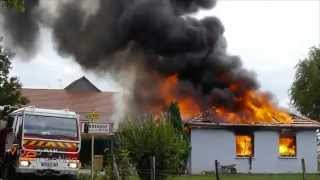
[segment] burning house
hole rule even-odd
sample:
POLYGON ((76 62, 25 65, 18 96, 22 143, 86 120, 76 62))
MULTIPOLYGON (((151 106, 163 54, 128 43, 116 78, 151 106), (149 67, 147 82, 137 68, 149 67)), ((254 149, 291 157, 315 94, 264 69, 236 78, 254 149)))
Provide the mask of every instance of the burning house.
MULTIPOLYGON (((0 14, 3 19, 4 30, 11 45, 21 50, 31 57, 38 51, 37 44, 39 40, 40 29, 44 27, 49 29, 57 52, 64 57, 72 57, 83 69, 99 72, 110 72, 128 95, 121 104, 123 108, 121 113, 146 113, 161 114, 173 101, 178 102, 183 120, 191 119, 188 123, 191 129, 191 138, 192 148, 191 167, 193 173, 199 173, 203 170, 212 170, 214 160, 218 160, 223 164, 235 164, 239 172, 297 172, 300 167, 299 160, 305 158, 308 172, 316 172, 316 147, 315 129, 320 127, 318 123, 307 119, 292 116, 276 106, 270 93, 262 92, 254 72, 247 70, 243 65, 240 57, 228 53, 223 23, 216 16, 200 18, 194 15, 201 9, 211 9, 217 4, 216 0, 131 0, 53 1, 25 0, 26 10, 20 14, 9 9, 1 9, 0 14), (209 113, 202 113, 209 109, 209 113), (196 114, 201 115, 195 119, 196 114)), ((89 100, 81 103, 93 102, 89 100)))
POLYGON ((251 172, 254 173, 296 173, 301 172, 301 159, 305 160, 307 172, 312 173, 317 172, 317 152, 316 129, 320 128, 320 123, 303 117, 291 115, 291 120, 285 121, 274 119, 268 122, 264 121, 258 122, 240 122, 233 119, 219 119, 213 110, 193 118, 186 123, 191 129, 191 143, 192 149, 190 162, 191 173, 198 174, 204 171, 213 171, 215 160, 218 160, 221 166, 233 165, 238 172, 245 173, 251 172))

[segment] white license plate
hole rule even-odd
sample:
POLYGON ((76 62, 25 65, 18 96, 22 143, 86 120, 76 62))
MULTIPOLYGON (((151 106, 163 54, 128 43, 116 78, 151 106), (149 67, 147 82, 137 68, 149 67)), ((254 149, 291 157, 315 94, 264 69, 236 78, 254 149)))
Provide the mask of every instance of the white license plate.
POLYGON ((49 161, 45 162, 42 162, 40 163, 42 167, 46 167, 50 168, 54 167, 58 167, 58 162, 54 161, 49 161))

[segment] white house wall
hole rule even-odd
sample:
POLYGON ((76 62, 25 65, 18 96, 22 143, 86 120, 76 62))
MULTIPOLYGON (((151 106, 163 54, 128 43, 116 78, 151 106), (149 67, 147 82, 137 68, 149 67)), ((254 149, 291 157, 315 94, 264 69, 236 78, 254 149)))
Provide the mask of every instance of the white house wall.
POLYGON ((296 133, 297 151, 297 158, 279 158, 278 147, 279 135, 278 131, 264 130, 254 131, 254 150, 255 154, 252 163, 252 171, 249 170, 249 162, 247 158, 236 158, 235 135, 232 130, 222 129, 192 129, 191 134, 191 143, 192 147, 191 160, 191 170, 193 174, 198 174, 204 171, 214 171, 214 161, 217 160, 223 165, 227 165, 236 164, 237 171, 244 173, 250 172, 255 173, 294 173, 301 172, 301 158, 305 159, 307 172, 312 173, 317 172, 317 163, 316 140, 314 131, 299 131, 296 133))

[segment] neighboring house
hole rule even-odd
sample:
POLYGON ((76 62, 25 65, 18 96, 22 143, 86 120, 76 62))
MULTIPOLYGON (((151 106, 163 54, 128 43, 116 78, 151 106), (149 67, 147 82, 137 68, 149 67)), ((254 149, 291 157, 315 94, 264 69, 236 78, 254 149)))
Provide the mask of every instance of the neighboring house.
POLYGON ((317 149, 316 130, 320 128, 320 123, 303 117, 293 116, 293 123, 289 124, 272 123, 264 124, 239 124, 215 121, 210 113, 206 113, 194 118, 187 122, 191 130, 191 143, 192 149, 190 162, 191 174, 199 174, 205 171, 214 171, 215 164, 215 160, 219 161, 220 165, 224 166, 229 165, 235 165, 237 172, 244 173, 252 172, 253 173, 297 173, 302 171, 301 166, 301 159, 305 159, 306 169, 307 173, 313 173, 317 172, 317 149))
MULTIPOLYGON (((82 134, 81 136, 82 140, 82 150, 80 154, 82 162, 89 162, 91 157, 87 150, 92 147, 89 141, 91 136, 88 134, 83 133, 84 129, 84 124, 90 121, 91 123, 90 125, 91 129, 102 131, 107 131, 106 129, 113 131, 112 128, 113 121, 112 118, 115 110, 114 101, 116 93, 112 92, 103 92, 100 90, 85 77, 81 77, 81 78, 73 82, 69 85, 63 89, 34 89, 22 88, 22 95, 28 98, 30 102, 25 106, 33 106, 41 108, 54 109, 68 109, 75 112, 80 115, 80 126, 82 134), (109 122, 109 125, 104 124, 109 122)), ((96 143, 95 144, 95 154, 104 154, 105 148, 111 143, 105 140, 111 137, 104 134, 95 134, 96 143)))
POLYGON ((81 77, 81 78, 73 82, 63 89, 34 89, 22 88, 22 95, 28 98, 30 102, 26 106, 35 106, 40 108, 57 109, 68 109, 75 112, 80 115, 81 127, 83 131, 83 123, 89 121, 92 116, 95 115, 95 122, 112 122, 112 116, 115 109, 114 104, 114 100, 115 92, 103 92, 95 86, 85 77, 81 77))

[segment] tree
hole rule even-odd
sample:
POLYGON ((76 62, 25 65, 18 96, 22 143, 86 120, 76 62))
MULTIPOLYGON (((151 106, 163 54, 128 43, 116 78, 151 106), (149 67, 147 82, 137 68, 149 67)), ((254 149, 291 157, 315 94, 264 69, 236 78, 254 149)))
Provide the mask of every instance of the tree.
POLYGON ((183 124, 180 113, 179 107, 177 102, 172 102, 174 103, 171 103, 168 109, 168 113, 170 117, 170 119, 169 117, 171 123, 176 130, 177 132, 181 132, 182 134, 183 130, 183 124))
MULTIPOLYGON (((15 55, 12 53, 7 49, 3 48, 4 47, 0 44, 0 105, 20 106, 25 104, 29 102, 26 98, 21 95, 21 88, 22 86, 19 81, 17 77, 9 77, 9 72, 11 68, 11 64, 10 59, 15 55)), ((6 118, 6 114, 10 113, 11 109, 8 108, 3 111, 2 111, 0 115, 0 119, 6 118)), ((4 39, 0 38, 0 42, 4 39)))
POLYGON ((302 114, 310 118, 320 120, 320 49, 313 46, 309 52, 308 57, 298 63, 296 67, 295 79, 290 89, 291 102, 298 111, 302 114))
POLYGON ((185 127, 181 117, 179 106, 177 102, 172 102, 174 103, 171 103, 167 111, 168 115, 168 118, 170 122, 174 128, 176 132, 176 136, 183 138, 187 144, 187 148, 188 147, 183 155, 183 157, 180 162, 179 167, 179 172, 177 173, 183 173, 183 171, 187 169, 187 165, 189 158, 191 150, 190 140, 189 136, 189 132, 187 127, 185 127))
POLYGON ((166 179, 168 175, 176 172, 180 165, 179 163, 183 159, 188 147, 186 140, 176 135, 176 131, 168 120, 166 116, 163 116, 158 119, 151 116, 140 118, 134 118, 127 120, 120 124, 117 138, 121 149, 126 149, 131 162, 136 167, 138 174, 142 180, 150 179, 151 165, 151 157, 155 155, 156 161, 156 179, 166 179))
POLYGON ((24 0, 0 0, 0 4, 1 2, 5 7, 9 8, 13 8, 19 11, 24 11, 24 0))

